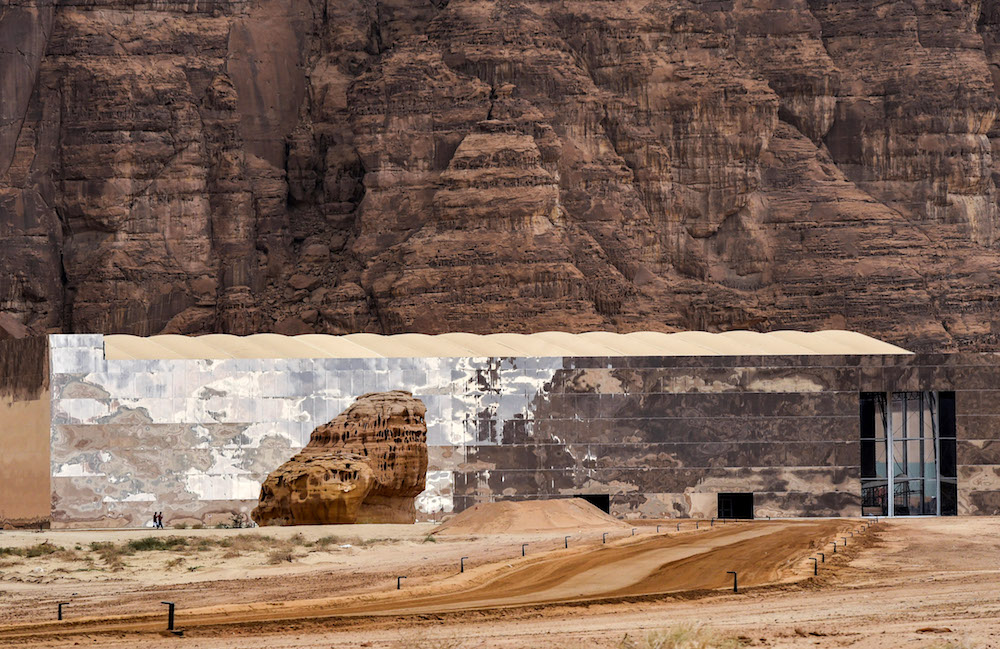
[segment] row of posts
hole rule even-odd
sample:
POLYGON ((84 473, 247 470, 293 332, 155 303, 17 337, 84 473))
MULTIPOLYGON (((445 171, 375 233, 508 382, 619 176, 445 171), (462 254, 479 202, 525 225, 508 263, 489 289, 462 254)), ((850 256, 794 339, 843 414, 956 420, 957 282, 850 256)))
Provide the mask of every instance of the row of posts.
MULTIPOLYGON (((872 520, 868 521, 860 528, 853 531, 849 531, 849 537, 844 537, 840 537, 842 542, 841 548, 848 546, 848 538, 853 538, 856 531, 860 534, 867 531, 872 525, 879 523, 879 517, 872 517, 872 520)), ((809 557, 809 560, 813 561, 814 576, 818 575, 818 565, 825 562, 825 552, 817 552, 818 557, 809 557)), ((833 553, 837 554, 837 542, 835 540, 830 543, 833 549, 833 553)))
MULTIPOLYGON (((183 631, 175 630, 175 602, 165 601, 160 603, 168 606, 168 616, 167 631, 179 635, 183 635, 183 631)), ((820 562, 825 563, 825 553, 817 552, 820 558, 810 557, 814 564, 814 575, 818 575, 818 566, 820 562)), ((856 530, 859 534, 866 531, 873 525, 879 522, 878 517, 873 517, 873 521, 869 521, 861 528, 856 530)), ((733 592, 738 594, 738 573, 734 571, 726 571, 733 576, 733 592)), ((63 620, 63 607, 69 604, 69 602, 58 602, 58 620, 63 620)), ((460 560, 460 573, 464 573, 466 560, 471 557, 463 556, 460 560)), ((723 524, 727 523, 727 518, 711 518, 710 527, 714 527, 716 520, 720 520, 723 524)), ((397 590, 401 590, 402 580, 408 578, 404 576, 397 576, 397 590)), ((529 543, 522 543, 521 548, 521 557, 526 556, 526 549, 529 543)), ((564 548, 568 549, 568 541, 572 536, 564 536, 564 548)), ((603 532, 602 537, 602 544, 606 544, 606 540, 609 532, 603 532)), ((837 553, 837 541, 832 541, 833 553, 837 553)), ((841 547, 846 547, 848 537, 840 537, 843 542, 841 547)), ((699 529, 700 521, 694 521, 696 530, 699 529)), ((635 535, 637 528, 631 528, 631 536, 635 535)), ((680 531, 681 522, 677 522, 676 531, 680 531)), ((656 525, 656 533, 660 533, 661 525, 656 525)), ((849 535, 853 538, 855 532, 850 530, 849 535)), ((766 519, 771 520, 770 515, 766 519)))

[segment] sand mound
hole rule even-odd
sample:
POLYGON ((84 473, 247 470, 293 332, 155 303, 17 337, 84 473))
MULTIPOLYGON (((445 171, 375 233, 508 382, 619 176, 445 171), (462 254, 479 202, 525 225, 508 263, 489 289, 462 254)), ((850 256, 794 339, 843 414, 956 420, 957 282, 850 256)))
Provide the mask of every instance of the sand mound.
POLYGON ((541 532, 564 529, 628 527, 626 523, 611 516, 583 499, 560 499, 516 502, 504 501, 476 505, 460 513, 433 530, 431 534, 453 534, 457 535, 480 534, 507 534, 541 532))

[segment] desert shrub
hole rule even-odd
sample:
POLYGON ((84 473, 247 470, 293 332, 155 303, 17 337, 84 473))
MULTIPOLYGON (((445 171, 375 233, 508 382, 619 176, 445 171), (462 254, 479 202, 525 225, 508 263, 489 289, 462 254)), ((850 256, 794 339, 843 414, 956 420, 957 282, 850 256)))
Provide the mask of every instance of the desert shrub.
POLYGON ((228 549, 222 556, 223 559, 229 559, 239 557, 242 555, 238 550, 228 549))
POLYGON ((55 552, 52 556, 57 559, 65 561, 75 561, 83 559, 76 550, 64 549, 60 549, 59 551, 55 552))
POLYGON ((187 540, 182 537, 176 536, 160 537, 154 536, 150 536, 139 539, 134 539, 127 542, 126 546, 129 551, 160 551, 180 549, 184 548, 187 544, 187 540))
POLYGON ((182 523, 177 523, 173 525, 173 528, 179 530, 187 529, 189 525, 185 522, 180 522, 182 523))
POLYGON ((21 557, 25 556, 26 551, 24 548, 8 547, 0 547, 0 557, 9 556, 16 556, 21 557))
POLYGON ((37 544, 26 549, 24 556, 28 558, 31 558, 51 555, 63 549, 45 540, 44 542, 37 544))
POLYGON ((669 628, 649 632, 640 639, 634 639, 626 635, 619 644, 619 649, 738 649, 742 644, 739 639, 721 634, 717 632, 699 625, 685 624, 680 624, 669 628))
POLYGON ((432 535, 428 535, 423 539, 423 543, 429 543, 427 542, 435 543, 437 542, 437 538, 432 535))
POLYGON ((457 634, 433 635, 424 629, 407 629, 396 642, 390 645, 393 649, 460 649, 465 646, 463 638, 457 634))
POLYGON ((260 535, 248 533, 222 539, 217 543, 222 547, 228 548, 240 552, 247 552, 260 551, 278 546, 281 543, 272 537, 265 535, 260 535))
POLYGON ((168 569, 172 569, 178 567, 184 563, 185 559, 182 557, 177 557, 170 560, 165 563, 165 567, 168 569))
POLYGON ((192 529, 204 529, 204 527, 205 527, 203 523, 197 523, 193 525, 192 524, 192 529))
POLYGON ((207 551, 213 548, 216 544, 215 540, 209 539, 200 539, 192 548, 197 551, 207 551))
POLYGON ((325 536, 320 538, 315 541, 315 546, 323 551, 332 545, 340 545, 341 541, 335 536, 325 536))
POLYGON ((123 569, 125 564, 123 558, 133 553, 126 545, 119 546, 110 542, 92 542, 90 545, 91 550, 97 554, 106 566, 116 571, 123 569))
POLYGON ((362 539, 355 537, 352 544, 361 547, 370 547, 375 545, 399 543, 398 539, 379 537, 376 538, 362 539))
POLYGON ((271 551, 268 555, 268 563, 274 565, 286 562, 293 562, 294 556, 292 552, 288 550, 279 549, 271 551))

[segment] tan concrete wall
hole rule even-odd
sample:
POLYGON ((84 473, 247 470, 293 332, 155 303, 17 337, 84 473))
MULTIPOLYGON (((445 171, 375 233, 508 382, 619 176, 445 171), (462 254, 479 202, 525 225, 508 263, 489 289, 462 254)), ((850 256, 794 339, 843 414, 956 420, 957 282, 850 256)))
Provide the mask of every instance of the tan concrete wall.
POLYGON ((45 389, 33 400, 16 400, 11 396, 0 395, 0 478, 2 482, 0 489, 0 526, 7 527, 35 526, 41 523, 48 524, 50 512, 50 479, 49 452, 50 406, 49 391, 45 389))
POLYGON ((0 527, 49 525, 51 508, 50 481, 50 448, 51 406, 48 370, 48 341, 46 337, 0 340, 0 527))

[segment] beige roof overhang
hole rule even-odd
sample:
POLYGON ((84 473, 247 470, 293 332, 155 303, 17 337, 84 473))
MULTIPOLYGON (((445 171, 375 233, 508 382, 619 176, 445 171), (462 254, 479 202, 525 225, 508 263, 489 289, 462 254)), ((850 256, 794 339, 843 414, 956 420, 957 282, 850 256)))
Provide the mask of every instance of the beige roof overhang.
POLYGON ((734 331, 719 333, 697 332, 636 332, 624 334, 609 332, 589 332, 576 334, 552 331, 529 334, 489 334, 451 333, 432 335, 407 333, 391 335, 361 334, 338 335, 310 334, 291 336, 269 333, 242 336, 211 334, 199 336, 159 335, 148 337, 125 335, 104 336, 106 358, 110 360, 146 359, 315 358, 508 357, 703 356, 844 355, 889 355, 912 354, 905 349, 856 332, 837 330, 813 332, 789 331, 768 332, 734 331))

